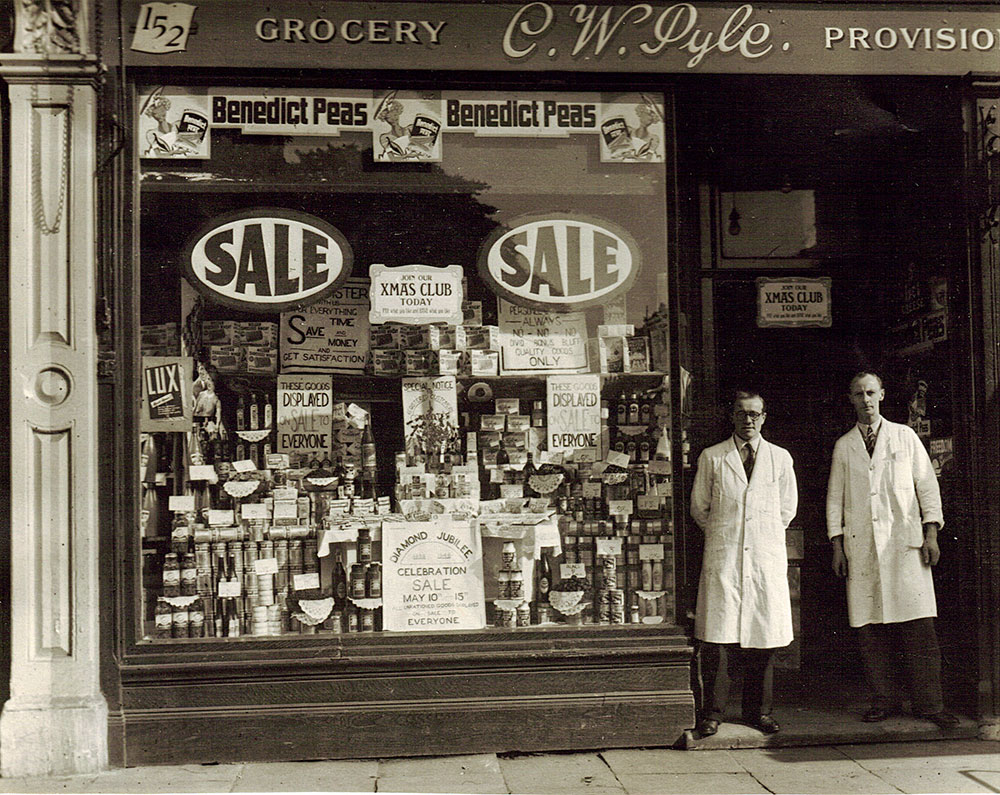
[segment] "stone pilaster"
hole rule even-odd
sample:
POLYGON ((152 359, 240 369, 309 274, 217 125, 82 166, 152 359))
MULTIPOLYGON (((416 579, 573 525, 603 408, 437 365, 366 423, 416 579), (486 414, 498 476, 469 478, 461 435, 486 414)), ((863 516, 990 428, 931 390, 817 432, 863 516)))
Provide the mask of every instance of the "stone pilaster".
POLYGON ((11 394, 11 694, 0 716, 0 772, 4 777, 72 774, 99 771, 107 766, 107 707, 99 686, 97 455, 97 337, 95 325, 96 219, 95 183, 96 127, 95 61, 80 50, 85 37, 80 4, 74 0, 17 0, 16 53, 0 56, 0 76, 9 86, 10 175, 9 240, 11 394))

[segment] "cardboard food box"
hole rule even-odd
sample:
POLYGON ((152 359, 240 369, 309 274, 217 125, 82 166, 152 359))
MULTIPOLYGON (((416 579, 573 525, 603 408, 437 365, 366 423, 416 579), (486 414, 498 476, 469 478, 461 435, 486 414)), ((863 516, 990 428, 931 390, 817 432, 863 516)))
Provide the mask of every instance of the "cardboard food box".
POLYGON ((636 373, 649 372, 650 368, 650 361, 648 339, 643 336, 631 336, 625 338, 625 343, 623 349, 624 359, 623 363, 625 372, 636 373))
POLYGON ((404 351, 393 348, 386 349, 371 349, 371 356, 373 374, 381 376, 397 376, 402 374, 404 370, 404 351))
POLYGON ((234 345, 208 345, 207 349, 210 363, 221 373, 232 373, 241 371, 245 365, 245 348, 234 345))
POLYGON ((277 367, 278 355, 277 348, 269 345, 253 345, 246 348, 246 368, 248 373, 274 374, 277 373, 277 367))
POLYGON ((473 349, 469 351, 470 355, 470 367, 472 376, 494 376, 498 375, 499 369, 499 352, 494 350, 487 350, 473 349))

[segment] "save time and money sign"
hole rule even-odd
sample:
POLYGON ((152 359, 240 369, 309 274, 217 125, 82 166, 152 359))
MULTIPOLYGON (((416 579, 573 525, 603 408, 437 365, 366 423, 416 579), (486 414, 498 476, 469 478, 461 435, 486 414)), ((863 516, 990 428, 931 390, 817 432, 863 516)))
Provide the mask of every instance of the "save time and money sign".
POLYGON ((281 313, 279 345, 282 371, 294 372, 317 371, 347 373, 363 373, 369 352, 369 283, 363 279, 350 279, 326 298, 300 310, 281 313))

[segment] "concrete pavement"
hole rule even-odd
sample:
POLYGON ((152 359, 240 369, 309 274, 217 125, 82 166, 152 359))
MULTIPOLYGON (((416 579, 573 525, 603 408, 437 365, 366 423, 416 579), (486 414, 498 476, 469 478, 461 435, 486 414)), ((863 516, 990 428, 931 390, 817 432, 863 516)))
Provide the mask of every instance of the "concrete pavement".
POLYGON ((804 795, 837 793, 1000 793, 1000 742, 963 739, 951 740, 780 748, 750 748, 690 751, 670 749, 621 749, 592 752, 453 756, 428 758, 168 766, 118 769, 95 775, 39 779, 0 779, 0 792, 61 793, 393 792, 426 793, 518 793, 525 795, 659 795, 713 793, 797 793, 804 795))

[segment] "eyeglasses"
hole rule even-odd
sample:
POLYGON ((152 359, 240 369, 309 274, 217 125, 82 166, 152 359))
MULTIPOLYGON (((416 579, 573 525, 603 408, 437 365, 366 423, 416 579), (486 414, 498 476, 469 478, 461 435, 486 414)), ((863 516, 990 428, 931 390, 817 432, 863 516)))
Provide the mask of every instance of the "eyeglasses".
POLYGON ((733 414, 734 418, 739 420, 748 419, 755 422, 763 418, 766 413, 758 412, 748 412, 740 410, 736 410, 733 414))

